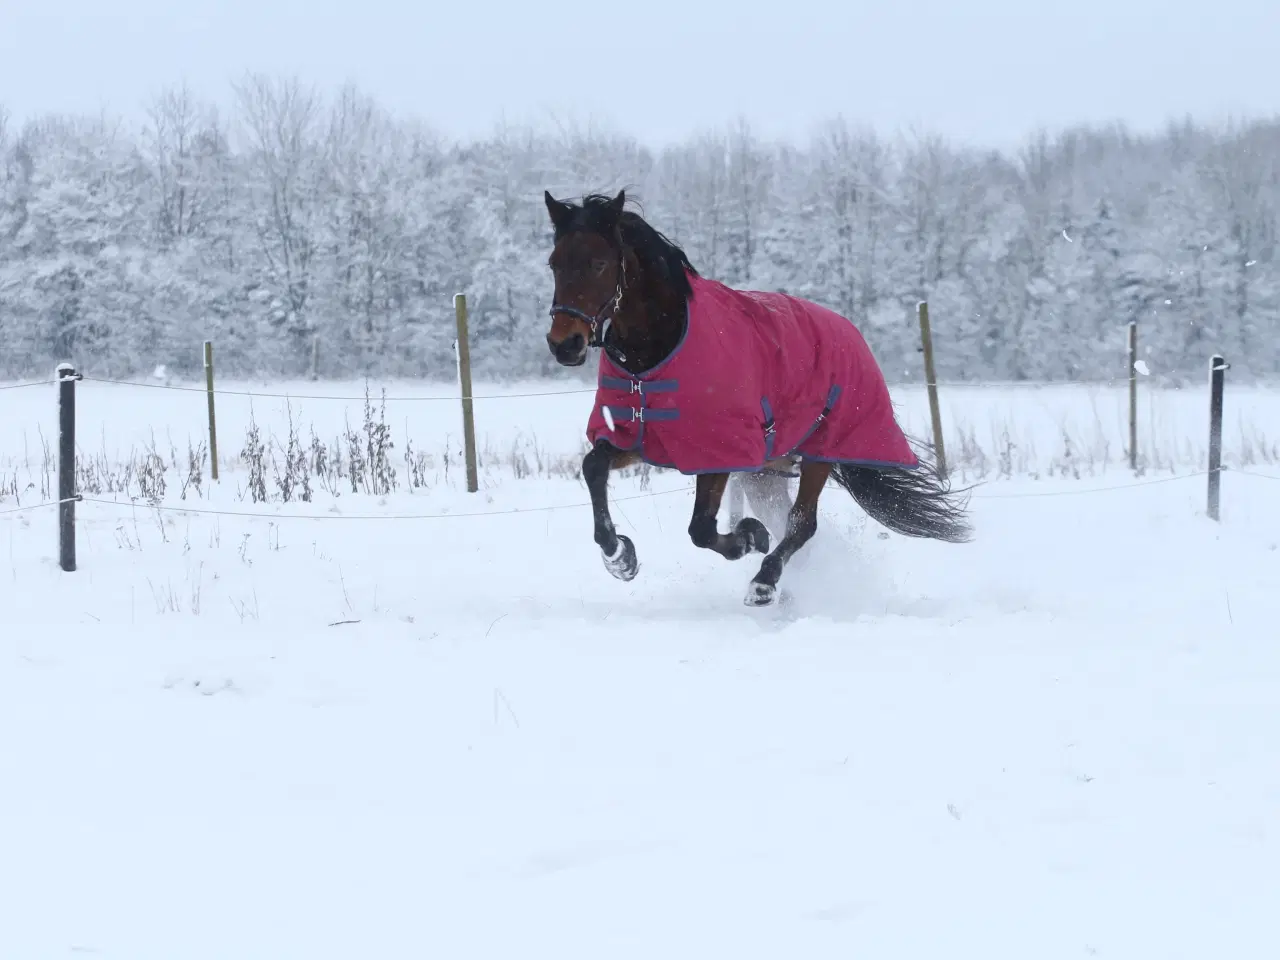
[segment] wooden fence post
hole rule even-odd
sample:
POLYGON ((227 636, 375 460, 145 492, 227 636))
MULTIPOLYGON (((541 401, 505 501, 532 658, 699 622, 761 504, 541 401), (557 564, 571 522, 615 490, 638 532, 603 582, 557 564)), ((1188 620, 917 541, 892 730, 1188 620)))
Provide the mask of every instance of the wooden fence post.
POLYGON ((927 301, 919 301, 918 312, 927 386, 938 471, 942 478, 947 478, 947 469, 936 377, 930 324, 927 301))
POLYGON ((478 492, 478 470, 476 449, 468 327, 468 319, 465 295, 460 293, 454 297, 457 333, 455 344, 462 404, 467 491, 473 493, 478 492))
POLYGON ((1211 357, 1210 368, 1210 426, 1208 460, 1208 498, 1207 509, 1209 517, 1217 522, 1220 518, 1220 487, 1222 448, 1222 427, 1225 375, 1228 365, 1220 354, 1216 354, 1211 357))
POLYGON ((1137 321, 1130 321, 1128 330, 1129 420, 1129 458, 1131 470, 1136 472, 1138 467, 1137 444, 1137 321))
POLYGON ((73 365, 69 363, 61 363, 57 368, 59 396, 58 495, 59 518, 58 529, 60 566, 63 571, 72 572, 76 570, 76 531, 75 518, 76 484, 75 469, 76 465, 75 440, 76 415, 75 408, 77 374, 73 365))
POLYGON ((217 449, 213 357, 212 341, 204 341, 204 367, 206 375, 206 381, 211 477, 216 482, 219 478, 218 454, 217 449))

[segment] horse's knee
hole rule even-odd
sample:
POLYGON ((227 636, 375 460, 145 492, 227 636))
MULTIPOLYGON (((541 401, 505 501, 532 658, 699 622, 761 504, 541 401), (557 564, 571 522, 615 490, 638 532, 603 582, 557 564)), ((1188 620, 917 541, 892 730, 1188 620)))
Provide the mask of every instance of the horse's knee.
POLYGON ((688 530, 692 543, 698 548, 711 548, 715 542, 718 534, 716 516, 700 513, 692 518, 688 530))
POLYGON ((613 452, 606 444, 598 444, 584 455, 581 466, 581 471, 584 482, 590 487, 593 483, 597 483, 606 478, 609 473, 613 452))

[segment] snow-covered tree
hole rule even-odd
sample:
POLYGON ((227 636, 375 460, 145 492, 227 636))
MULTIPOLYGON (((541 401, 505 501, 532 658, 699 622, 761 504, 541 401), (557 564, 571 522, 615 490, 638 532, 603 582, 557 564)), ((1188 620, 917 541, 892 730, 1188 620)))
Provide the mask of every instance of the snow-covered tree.
POLYGON ((321 376, 453 376, 454 293, 468 295, 476 372, 486 377, 555 373, 543 342, 551 284, 546 262, 551 236, 541 192, 567 197, 626 188, 652 223, 686 249, 700 272, 738 287, 785 290, 831 306, 863 328, 890 377, 920 378, 916 302, 930 301, 939 372, 944 378, 1111 378, 1123 373, 1124 326, 1137 319, 1143 353, 1158 376, 1201 378, 1207 355, 1220 350, 1232 359, 1234 377, 1280 375, 1280 121, 1263 120, 1216 129, 1187 120, 1139 137, 1118 126, 1033 134, 1013 155, 958 148, 927 132, 896 140, 838 117, 820 126, 807 143, 765 142, 741 119, 658 149, 603 126, 502 126, 469 142, 449 142, 418 120, 394 117, 353 87, 327 97, 298 81, 251 74, 236 86, 235 111, 224 116, 183 84, 162 91, 136 131, 106 117, 47 117, 16 128, 0 110, 0 377, 46 372, 62 358, 111 375, 148 372, 155 364, 195 372, 203 339, 214 339, 226 374, 295 375, 310 369, 317 350, 321 376))

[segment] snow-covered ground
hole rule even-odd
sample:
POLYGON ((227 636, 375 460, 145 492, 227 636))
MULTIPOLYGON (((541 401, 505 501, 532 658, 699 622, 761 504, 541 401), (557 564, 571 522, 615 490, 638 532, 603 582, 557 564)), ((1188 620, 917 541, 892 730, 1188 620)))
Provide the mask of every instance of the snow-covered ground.
MULTIPOLYGON (((1280 780, 1280 631, 1280 469, 1263 461, 1223 476, 1221 524, 1204 517, 1204 479, 1191 452, 1138 479, 1116 467, 1050 472, 1063 416, 1086 429, 1095 415, 1080 393, 964 390, 944 395, 951 415, 984 426, 1002 416, 1037 445, 1037 460, 974 491, 975 543, 958 546, 882 537, 839 489, 826 492, 820 534, 785 574, 786 603, 758 612, 740 601, 759 558, 730 563, 688 544, 689 480, 669 473, 615 480, 618 527, 635 538, 642 567, 632 584, 617 583, 601 567, 580 482, 543 471, 518 480, 496 456, 475 496, 436 463, 429 484, 384 495, 317 493, 312 503, 250 502, 241 464, 184 501, 172 482, 158 510, 111 492, 79 505, 78 572, 59 571, 53 507, 0 513, 0 942, 0 958, 692 957, 1065 958, 1274 956, 1280 780)), ((149 441, 181 450, 202 438, 203 395, 81 384, 81 445, 120 465, 149 441)), ((552 458, 577 450, 586 396, 478 403, 482 434, 498 452, 526 437, 552 458)), ((0 392, 0 459, 29 505, 42 499, 37 426, 53 444, 53 387, 0 392)), ((387 409, 394 433, 429 451, 458 435, 456 406, 421 402, 387 409)), ((1228 458, 1241 456, 1231 417, 1257 431, 1277 421, 1274 393, 1229 393, 1228 458)), ((1181 442, 1203 446, 1203 396, 1152 398, 1181 442)), ((228 459, 242 448, 249 403, 222 397, 218 409, 228 459)), ((343 429, 343 403, 303 400, 292 409, 325 436, 343 429)), ((1122 393, 1097 392, 1102 436, 1123 437, 1122 393)), ((283 402, 256 400, 254 419, 283 443, 283 402)), ((927 423, 921 395, 904 395, 904 420, 927 423)), ((362 392, 301 383, 289 392, 362 392)), ((344 405, 354 427, 362 404, 344 405)))

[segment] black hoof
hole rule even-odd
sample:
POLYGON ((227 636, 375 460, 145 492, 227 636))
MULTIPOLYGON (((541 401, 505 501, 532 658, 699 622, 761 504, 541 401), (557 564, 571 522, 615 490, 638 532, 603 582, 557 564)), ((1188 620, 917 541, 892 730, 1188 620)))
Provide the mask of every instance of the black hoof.
POLYGON ((749 585, 744 601, 745 605, 756 607, 768 606, 774 604, 777 598, 777 588, 773 585, 752 581, 749 585))
POLYGON ((746 517, 739 521, 735 528, 735 533, 742 538, 747 553, 756 552, 767 554, 770 549, 770 535, 764 524, 758 519, 751 517, 746 517))
POLYGON ((638 572, 638 561, 633 542, 624 535, 617 535, 618 547, 615 556, 611 557, 607 555, 603 556, 604 564, 611 575, 620 580, 627 581, 634 579, 638 572))

